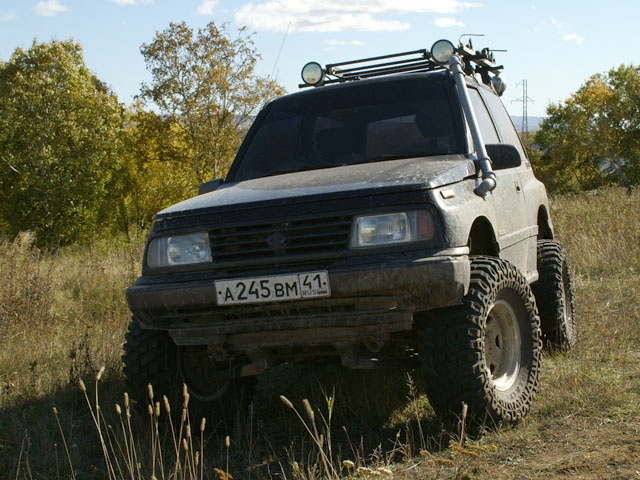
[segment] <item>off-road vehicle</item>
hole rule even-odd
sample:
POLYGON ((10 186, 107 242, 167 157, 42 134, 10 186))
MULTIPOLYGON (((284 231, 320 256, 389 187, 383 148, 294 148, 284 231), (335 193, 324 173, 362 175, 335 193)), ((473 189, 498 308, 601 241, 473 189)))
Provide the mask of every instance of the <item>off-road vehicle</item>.
POLYGON ((130 394, 144 402, 147 383, 165 391, 185 382, 192 396, 203 402, 223 400, 239 385, 279 363, 337 359, 349 367, 420 366, 431 405, 444 418, 466 403, 472 416, 481 422, 515 421, 526 414, 537 390, 544 342, 563 348, 575 342, 573 293, 568 263, 562 246, 555 241, 545 188, 535 177, 522 145, 499 96, 505 88, 491 50, 475 51, 471 45, 437 41, 429 52, 425 49, 322 66, 311 61, 303 70, 303 90, 270 101, 253 122, 226 177, 202 184, 199 195, 157 213, 145 250, 141 277, 126 292, 133 318, 124 344, 124 369, 130 394))

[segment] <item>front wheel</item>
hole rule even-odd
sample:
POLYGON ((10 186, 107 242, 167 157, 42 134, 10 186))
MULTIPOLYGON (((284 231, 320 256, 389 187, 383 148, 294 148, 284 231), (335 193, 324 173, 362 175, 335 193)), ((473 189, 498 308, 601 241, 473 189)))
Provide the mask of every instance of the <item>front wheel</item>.
POLYGON ((542 352, 540 322, 533 294, 524 276, 509 262, 493 257, 472 257, 470 286, 462 305, 431 313, 419 324, 421 367, 429 400, 436 413, 446 422, 459 418, 463 401, 468 405, 468 414, 474 425, 495 425, 505 422, 515 422, 527 414, 537 392, 542 352))
POLYGON ((228 369, 208 358, 205 347, 188 347, 178 348, 166 331, 154 330, 143 330, 135 319, 129 325, 124 346, 123 367, 126 388, 133 399, 137 401, 139 406, 145 408, 149 402, 148 385, 152 385, 156 402, 165 394, 174 406, 182 404, 182 386, 186 383, 191 399, 189 405, 199 414, 223 419, 232 418, 239 405, 248 404, 253 393, 255 379, 251 377, 236 379, 229 378, 228 369))

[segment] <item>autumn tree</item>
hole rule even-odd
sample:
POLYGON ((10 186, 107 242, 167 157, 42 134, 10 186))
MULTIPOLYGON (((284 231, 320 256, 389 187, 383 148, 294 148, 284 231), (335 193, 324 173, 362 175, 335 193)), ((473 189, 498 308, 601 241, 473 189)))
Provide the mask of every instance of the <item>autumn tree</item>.
POLYGON ((169 117, 182 133, 189 148, 188 167, 193 185, 198 185, 203 182, 225 174, 257 109, 273 96, 283 93, 283 89, 273 80, 255 75, 256 62, 259 58, 250 34, 242 27, 233 39, 226 23, 219 28, 213 22, 195 32, 184 22, 179 24, 171 23, 167 29, 157 33, 152 43, 142 45, 141 52, 152 77, 151 81, 142 85, 140 98, 157 104, 161 114, 169 117))
POLYGON ((149 225, 153 215, 162 209, 185 198, 196 194, 197 190, 192 183, 188 169, 183 168, 189 162, 189 149, 182 131, 169 118, 161 116, 152 111, 145 111, 140 104, 136 103, 128 109, 125 115, 123 138, 124 149, 123 162, 123 169, 114 187, 120 200, 116 226, 119 231, 128 232, 131 228, 144 229, 149 225))
POLYGON ((118 166, 119 137, 122 121, 122 112, 116 97, 85 65, 81 45, 70 40, 45 43, 34 42, 29 50, 17 49, 8 61, 0 64, 0 192, 0 227, 4 233, 13 236, 23 229, 36 232, 38 245, 49 247, 70 243, 89 236, 109 219, 100 214, 109 210, 103 204, 110 198, 106 186, 118 166))
POLYGON ((607 75, 597 74, 588 79, 586 83, 564 103, 550 105, 547 109, 547 116, 534 139, 544 153, 533 162, 538 176, 549 185, 552 190, 564 191, 589 189, 612 183, 624 185, 629 189, 640 182, 640 68, 624 65, 609 71, 607 75))

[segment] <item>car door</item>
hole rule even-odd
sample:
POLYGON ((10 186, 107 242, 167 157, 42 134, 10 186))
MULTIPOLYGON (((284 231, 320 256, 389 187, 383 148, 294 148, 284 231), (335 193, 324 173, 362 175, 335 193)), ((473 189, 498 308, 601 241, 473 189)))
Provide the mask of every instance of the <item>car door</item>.
MULTIPOLYGON (((520 166, 505 166, 494 163, 493 168, 496 175, 496 188, 487 196, 488 210, 493 215, 492 222, 496 229, 495 233, 500 252, 500 257, 509 261, 518 267, 524 273, 529 272, 529 238, 531 234, 528 224, 524 194, 519 170, 520 166)), ((469 86, 469 94, 485 144, 508 143, 513 142, 512 138, 502 134, 499 123, 491 110, 487 106, 485 99, 485 94, 490 95, 483 88, 477 89, 469 86)))

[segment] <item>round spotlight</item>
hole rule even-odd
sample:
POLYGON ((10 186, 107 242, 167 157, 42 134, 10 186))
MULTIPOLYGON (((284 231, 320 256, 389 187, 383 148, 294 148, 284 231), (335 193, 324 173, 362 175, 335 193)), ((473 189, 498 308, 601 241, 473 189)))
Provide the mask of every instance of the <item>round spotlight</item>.
POLYGON ((303 67, 301 75, 304 83, 310 85, 317 85, 321 83, 324 77, 324 72, 320 64, 316 62, 309 62, 303 67))
POLYGON ((491 82, 493 87, 498 95, 498 96, 502 96, 507 86, 505 81, 500 77, 496 74, 495 76, 491 78, 491 82))
POLYGON ((431 49, 431 55, 434 60, 439 64, 444 65, 448 64, 449 59, 455 52, 455 48, 453 44, 447 40, 443 39, 435 42, 431 49))

